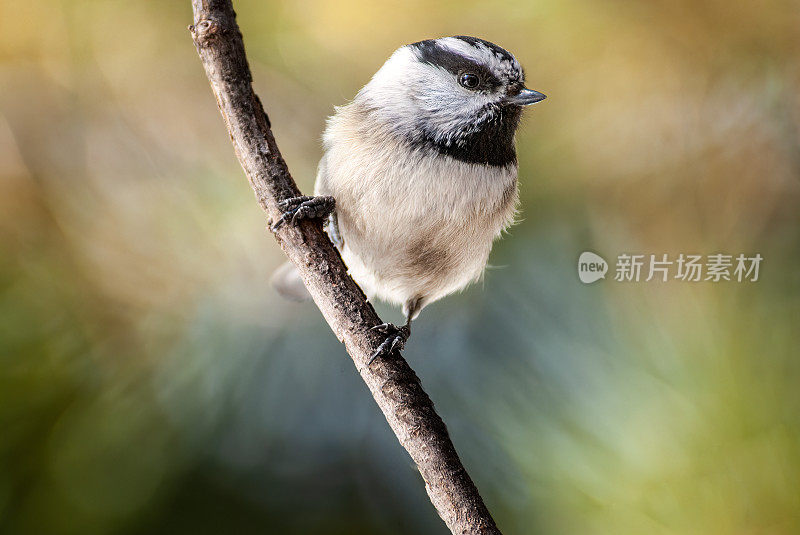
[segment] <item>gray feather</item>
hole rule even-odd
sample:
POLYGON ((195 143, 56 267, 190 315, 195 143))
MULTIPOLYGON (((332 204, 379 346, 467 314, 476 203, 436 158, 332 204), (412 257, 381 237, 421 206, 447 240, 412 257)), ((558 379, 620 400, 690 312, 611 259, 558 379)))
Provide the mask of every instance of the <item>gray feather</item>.
POLYGON ((274 273, 271 278, 271 284, 281 296, 289 300, 300 302, 310 300, 310 295, 303 282, 296 267, 290 262, 286 262, 279 267, 274 273))

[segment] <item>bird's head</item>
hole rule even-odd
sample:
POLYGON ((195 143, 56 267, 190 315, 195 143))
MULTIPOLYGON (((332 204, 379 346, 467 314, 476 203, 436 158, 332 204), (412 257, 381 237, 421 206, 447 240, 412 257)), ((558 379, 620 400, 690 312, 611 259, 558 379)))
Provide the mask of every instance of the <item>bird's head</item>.
POLYGON ((524 87, 524 71, 513 55, 497 45, 475 37, 457 36, 422 41, 404 46, 397 50, 361 91, 356 100, 366 105, 371 113, 420 150, 433 150, 459 160, 490 165, 506 165, 516 162, 514 136, 523 107, 543 100, 545 95, 524 87))

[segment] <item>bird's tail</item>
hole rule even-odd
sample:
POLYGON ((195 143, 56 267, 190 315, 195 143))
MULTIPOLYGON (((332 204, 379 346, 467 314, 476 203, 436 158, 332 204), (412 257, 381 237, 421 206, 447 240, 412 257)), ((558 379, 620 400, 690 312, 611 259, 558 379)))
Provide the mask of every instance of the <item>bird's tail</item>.
POLYGON ((282 297, 292 301, 305 301, 310 299, 310 295, 303 282, 296 267, 290 262, 286 262, 279 267, 274 273, 271 278, 271 284, 282 297))

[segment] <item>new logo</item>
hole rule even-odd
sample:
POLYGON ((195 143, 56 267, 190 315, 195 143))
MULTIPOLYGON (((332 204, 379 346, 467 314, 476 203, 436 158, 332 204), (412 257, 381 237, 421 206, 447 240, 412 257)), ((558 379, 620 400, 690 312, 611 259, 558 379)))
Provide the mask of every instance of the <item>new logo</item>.
POLYGON ((596 254, 588 251, 582 253, 578 260, 578 275, 581 281, 586 284, 592 283, 600 279, 604 279, 608 269, 608 264, 603 258, 596 254))

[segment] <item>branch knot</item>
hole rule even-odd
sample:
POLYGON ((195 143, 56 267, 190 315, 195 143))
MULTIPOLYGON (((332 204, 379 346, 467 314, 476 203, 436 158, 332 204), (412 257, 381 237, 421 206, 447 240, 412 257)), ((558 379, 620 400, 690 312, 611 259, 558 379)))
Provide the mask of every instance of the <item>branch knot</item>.
POLYGON ((196 45, 201 46, 208 46, 209 42, 213 39, 220 33, 222 26, 219 20, 211 17, 198 21, 195 25, 188 26, 196 45))

